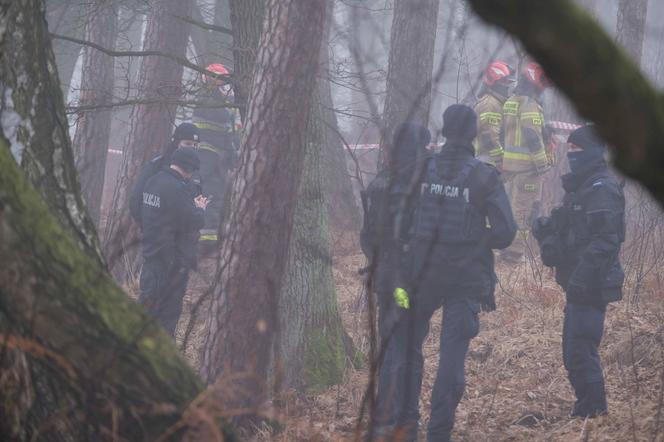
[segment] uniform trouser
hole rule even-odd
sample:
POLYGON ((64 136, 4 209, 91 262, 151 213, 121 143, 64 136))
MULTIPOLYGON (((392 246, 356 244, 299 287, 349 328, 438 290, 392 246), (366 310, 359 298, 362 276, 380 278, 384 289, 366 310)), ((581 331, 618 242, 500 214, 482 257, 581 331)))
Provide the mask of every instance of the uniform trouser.
POLYGON ((507 253, 519 257, 523 256, 527 249, 527 242, 533 218, 535 205, 541 198, 543 177, 533 172, 525 172, 521 173, 506 173, 506 187, 512 208, 513 214, 518 227, 518 231, 516 237, 511 246, 507 249, 507 253))
POLYGON ((143 265, 140 278, 140 293, 139 300, 144 306, 149 316, 161 324, 171 336, 175 336, 176 327, 182 311, 184 297, 190 270, 185 267, 169 265, 158 259, 146 259, 143 265))
POLYGON ((565 308, 563 331, 563 361, 568 374, 568 378, 574 390, 577 399, 572 414, 585 417, 592 416, 606 412, 607 408, 603 374, 598 349, 602 339, 605 315, 605 307, 568 303, 565 308))
MULTIPOLYGON (((375 420, 378 426, 395 426, 397 431, 405 431, 406 440, 415 440, 419 418, 419 402, 423 365, 422 345, 428 333, 430 318, 441 304, 440 296, 437 301, 433 298, 416 300, 409 310, 402 314, 398 321, 394 321, 394 304, 390 302, 381 303, 379 326, 382 339, 386 348, 379 374, 378 395, 375 420)), ((443 320, 440 339, 440 359, 431 401, 431 414, 428 430, 428 441, 448 441, 454 424, 455 411, 462 397, 465 387, 465 359, 470 340, 478 334, 480 304, 465 298, 449 299, 443 303, 443 320)))

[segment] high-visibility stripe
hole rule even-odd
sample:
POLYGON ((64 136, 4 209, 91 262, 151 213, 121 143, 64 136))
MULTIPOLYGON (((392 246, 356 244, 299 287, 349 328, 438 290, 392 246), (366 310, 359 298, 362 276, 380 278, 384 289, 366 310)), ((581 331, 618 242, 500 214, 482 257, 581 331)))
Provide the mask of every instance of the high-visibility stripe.
POLYGON ((502 115, 501 113, 491 112, 484 112, 479 115, 480 121, 485 121, 492 125, 497 126, 501 124, 502 120, 502 115))
POLYGON ((526 161, 531 162, 532 160, 531 155, 518 152, 514 152, 507 150, 506 150, 503 155, 505 159, 511 160, 515 160, 526 161))
POLYGON ((218 235, 216 234, 205 234, 199 236, 199 241, 217 241, 218 239, 218 235))
POLYGON ((489 155, 494 156, 502 156, 504 152, 504 150, 502 147, 498 147, 491 150, 489 150, 489 155))
POLYGON ((526 112, 521 114, 521 120, 531 120, 533 124, 539 126, 543 125, 543 119, 544 121, 542 114, 538 112, 526 112))
POLYGON ((200 143, 199 145, 199 149, 213 152, 219 154, 219 151, 213 146, 207 143, 200 143))
POLYGON ((217 132, 227 133, 232 131, 232 127, 218 125, 213 123, 202 122, 198 122, 193 124, 199 129, 205 130, 209 130, 217 132))

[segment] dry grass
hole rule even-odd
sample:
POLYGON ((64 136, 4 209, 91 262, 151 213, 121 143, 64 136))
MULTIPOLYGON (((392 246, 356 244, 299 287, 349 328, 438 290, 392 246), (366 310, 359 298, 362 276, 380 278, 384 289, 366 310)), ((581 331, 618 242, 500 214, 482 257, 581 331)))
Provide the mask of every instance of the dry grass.
MULTIPOLYGON (((467 361, 467 390, 458 410, 454 438, 460 441, 628 441, 664 441, 664 416, 660 417, 664 374, 663 322, 664 314, 664 294, 659 290, 644 291, 636 308, 624 302, 611 305, 608 309, 604 340, 601 348, 607 385, 610 416, 586 421, 567 417, 574 400, 562 363, 561 336, 564 300, 550 273, 527 262, 517 269, 499 267, 498 311, 482 315, 480 336, 473 340, 467 361)), ((255 439, 277 441, 354 440, 354 429, 360 402, 366 388, 368 369, 349 369, 342 384, 316 395, 287 394, 282 421, 283 428, 280 432, 262 431, 255 439)), ((367 351, 366 315, 357 313, 361 281, 356 270, 364 264, 364 258, 347 238, 337 242, 334 273, 338 288, 338 296, 344 324, 358 347, 367 351)), ((430 397, 437 361, 441 314, 437 313, 432 320, 430 336, 425 343, 425 371, 422 394, 422 427, 426 428, 430 397)))

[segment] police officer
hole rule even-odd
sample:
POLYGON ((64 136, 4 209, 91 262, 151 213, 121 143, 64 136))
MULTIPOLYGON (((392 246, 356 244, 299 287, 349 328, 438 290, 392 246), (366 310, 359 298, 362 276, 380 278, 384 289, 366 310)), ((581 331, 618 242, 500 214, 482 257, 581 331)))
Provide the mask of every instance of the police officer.
MULTIPOLYGON (((154 158, 141 169, 138 179, 132 189, 129 199, 129 209, 132 217, 140 226, 142 223, 142 215, 143 193, 145 185, 149 179, 163 169, 168 168, 171 162, 171 156, 178 147, 185 147, 198 148, 200 140, 199 131, 195 125, 185 122, 176 127, 170 142, 165 148, 164 153, 154 158)), ((200 179, 189 182, 189 187, 193 198, 201 194, 200 179)))
MULTIPOLYGON (((239 146, 239 116, 236 109, 223 107, 199 107, 194 110, 192 119, 200 133, 201 141, 198 153, 201 164, 200 174, 203 194, 210 199, 210 204, 205 216, 205 224, 200 233, 200 241, 204 250, 214 250, 219 238, 219 232, 224 214, 230 170, 234 168, 237 160, 237 150, 239 146)), ((202 88, 199 94, 204 99, 222 104, 233 104, 234 100, 232 85, 228 82, 222 79, 204 75, 202 88)), ((229 71, 221 64, 216 63, 208 66, 207 70, 220 75, 230 75, 229 71)))
POLYGON ((463 105, 452 105, 443 114, 443 134, 447 139, 442 151, 427 162, 414 215, 408 234, 407 260, 403 261, 408 267, 404 284, 394 291, 395 303, 403 313, 386 351, 391 355, 389 373, 393 393, 388 400, 396 409, 394 416, 396 427, 415 440, 419 416, 419 399, 423 365, 422 344, 428 333, 430 318, 438 308, 443 307, 443 321, 440 339, 440 357, 437 375, 432 394, 431 414, 427 435, 429 441, 445 441, 450 439, 456 409, 465 389, 465 358, 470 341, 479 331, 478 315, 481 309, 495 310, 494 289, 496 280, 492 250, 508 247, 516 233, 516 226, 499 173, 495 168, 475 158, 473 141, 477 133, 477 116, 471 108, 463 105))
POLYGON ((540 245, 543 263, 556 269, 556 280, 565 291, 567 302, 565 309, 562 340, 564 364, 577 399, 571 415, 581 417, 592 417, 608 413, 603 375, 598 349, 602 337, 607 303, 621 300, 624 275, 619 259, 621 244, 624 240, 625 228, 624 218, 625 200, 622 186, 610 172, 604 157, 605 145, 597 136, 593 127, 589 125, 580 128, 571 133, 568 139, 569 149, 567 155, 571 172, 561 178, 565 194, 562 206, 553 210, 550 217, 537 218, 533 226, 533 232, 540 245))
POLYGON ((200 165, 196 150, 190 147, 180 147, 172 153, 169 168, 160 171, 146 182, 142 197, 143 254, 144 262, 140 279, 140 302, 145 305, 149 315, 156 319, 173 337, 179 319, 190 269, 196 265, 196 239, 204 221, 204 212, 209 201, 201 195, 194 198, 188 187, 188 182, 200 165))
POLYGON ((379 311, 379 332, 385 352, 380 368, 377 406, 373 420, 376 428, 372 428, 373 436, 388 435, 394 432, 398 417, 394 403, 402 395, 403 375, 399 368, 403 365, 403 352, 398 345, 406 345, 394 336, 395 326, 401 315, 393 297, 394 289, 403 284, 402 280, 406 270, 406 252, 411 221, 419 195, 419 190, 425 163, 430 155, 426 148, 431 138, 429 130, 413 121, 402 124, 396 129, 386 162, 387 166, 376 176, 362 193, 362 201, 364 209, 364 220, 360 238, 361 247, 370 262, 371 288, 377 295, 379 311))
POLYGON ((517 85, 513 94, 503 105, 503 123, 504 139, 503 172, 514 215, 519 226, 518 236, 510 248, 501 253, 501 258, 510 264, 517 264, 523 261, 523 257, 527 249, 527 241, 536 205, 541 198, 542 193, 543 173, 550 169, 550 159, 546 151, 544 140, 544 119, 542 105, 542 95, 549 85, 549 81, 540 65, 536 63, 526 63, 523 68, 517 85))

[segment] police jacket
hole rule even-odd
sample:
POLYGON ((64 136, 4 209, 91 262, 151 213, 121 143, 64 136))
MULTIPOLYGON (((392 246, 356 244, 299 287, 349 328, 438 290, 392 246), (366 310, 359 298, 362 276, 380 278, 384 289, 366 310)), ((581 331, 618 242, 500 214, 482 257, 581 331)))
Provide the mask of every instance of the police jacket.
POLYGON ((443 148, 429 163, 421 187, 417 210, 411 228, 409 252, 412 258, 411 274, 415 281, 422 281, 423 286, 439 287, 445 296, 460 296, 477 298, 489 310, 495 309, 493 294, 496 280, 492 249, 500 249, 508 247, 514 239, 517 228, 505 190, 497 170, 475 158, 472 145, 455 144, 447 143, 443 148))
POLYGON ((552 217, 541 219, 536 222, 538 241, 544 244, 543 252, 548 251, 547 261, 556 269, 556 280, 566 292, 568 302, 599 305, 621 300, 624 275, 619 259, 620 248, 625 236, 625 225, 624 220, 625 200, 622 187, 608 169, 606 162, 602 159, 580 174, 568 174, 562 177, 565 194, 562 206, 552 211, 552 217))
POLYGON ((144 259, 158 259, 168 268, 175 266, 181 266, 191 268, 196 266, 196 240, 198 236, 198 230, 203 227, 204 217, 204 210, 195 206, 193 197, 186 181, 179 173, 171 169, 163 169, 147 181, 143 191, 142 200, 143 252, 144 259))
MULTIPOLYGON (((201 240, 216 240, 221 221, 222 212, 226 195, 229 171, 234 168, 237 160, 237 150, 239 142, 236 124, 236 117, 233 109, 223 108, 196 108, 193 113, 192 120, 199 130, 200 137, 199 156, 201 167, 199 171, 203 194, 211 199, 206 212, 204 229, 201 233, 201 240)), ((208 94, 205 98, 223 103, 227 101, 216 89, 208 94)))
POLYGON ((507 97, 502 97, 497 93, 490 90, 487 90, 479 99, 474 108, 478 116, 478 134, 475 143, 475 149, 477 158, 501 169, 502 165, 504 151, 501 139, 501 135, 503 114, 503 104, 507 97))

